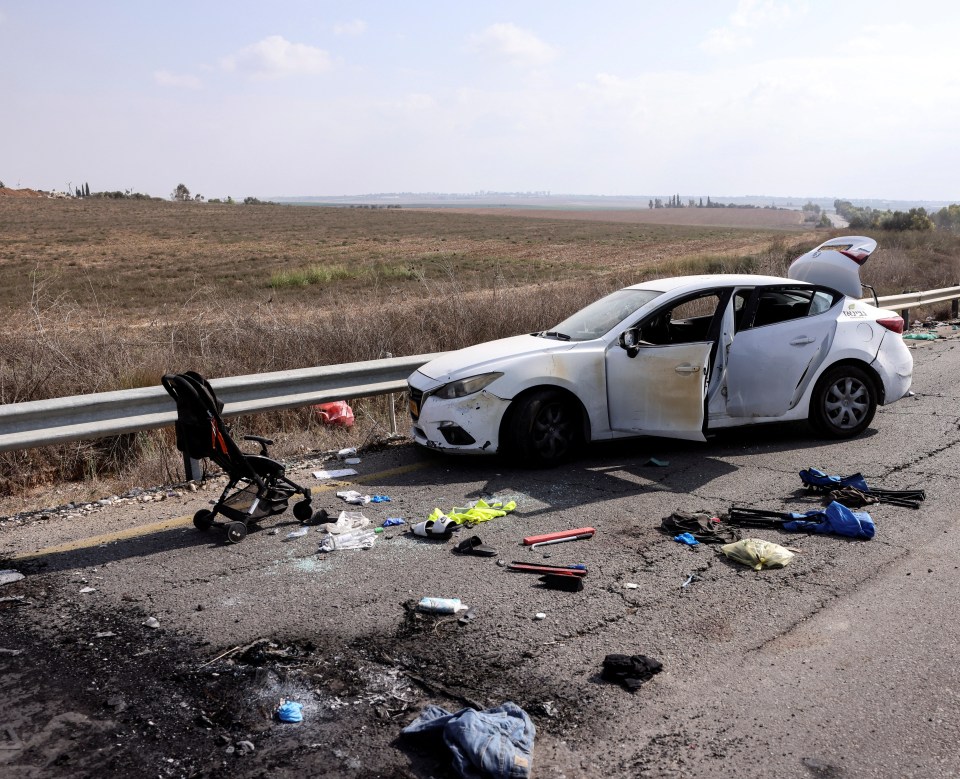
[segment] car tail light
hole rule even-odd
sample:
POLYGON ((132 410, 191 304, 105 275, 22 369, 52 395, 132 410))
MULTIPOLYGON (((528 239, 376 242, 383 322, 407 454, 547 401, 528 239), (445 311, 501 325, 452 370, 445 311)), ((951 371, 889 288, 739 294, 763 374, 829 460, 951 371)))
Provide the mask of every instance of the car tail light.
POLYGON ((904 329, 904 321, 902 317, 897 316, 887 318, 877 319, 876 322, 883 327, 897 334, 902 334, 904 329))

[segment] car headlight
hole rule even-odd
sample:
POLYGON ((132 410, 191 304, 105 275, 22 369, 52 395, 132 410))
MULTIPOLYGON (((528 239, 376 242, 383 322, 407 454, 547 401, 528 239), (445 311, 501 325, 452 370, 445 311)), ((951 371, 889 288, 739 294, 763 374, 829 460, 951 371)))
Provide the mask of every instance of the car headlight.
POLYGON ((503 375, 503 372, 493 372, 451 382, 430 393, 433 396, 444 399, 454 399, 468 396, 481 390, 503 375))

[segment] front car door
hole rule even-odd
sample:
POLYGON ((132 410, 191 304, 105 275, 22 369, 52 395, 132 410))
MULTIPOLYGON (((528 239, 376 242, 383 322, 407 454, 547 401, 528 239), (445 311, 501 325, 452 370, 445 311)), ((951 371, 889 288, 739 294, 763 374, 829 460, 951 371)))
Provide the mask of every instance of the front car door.
POLYGON ((727 413, 733 417, 779 417, 796 405, 818 368, 829 352, 837 328, 837 311, 835 307, 844 297, 831 289, 808 286, 776 285, 756 288, 728 350, 727 361, 727 413))
POLYGON ((729 290, 716 289, 683 297, 664 305, 638 323, 640 343, 632 353, 613 342, 606 352, 607 396, 610 427, 614 430, 693 440, 704 440, 705 404, 721 321, 730 297, 729 290))

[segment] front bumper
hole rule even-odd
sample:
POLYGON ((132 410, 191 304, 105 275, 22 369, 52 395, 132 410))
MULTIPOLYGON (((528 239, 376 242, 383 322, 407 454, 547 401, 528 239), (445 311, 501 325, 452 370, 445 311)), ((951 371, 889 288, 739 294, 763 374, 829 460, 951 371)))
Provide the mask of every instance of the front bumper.
POLYGON ((484 390, 462 398, 447 400, 432 396, 422 388, 410 384, 410 411, 412 423, 411 435, 416 444, 433 449, 470 454, 493 454, 498 450, 500 424, 510 402, 484 390))

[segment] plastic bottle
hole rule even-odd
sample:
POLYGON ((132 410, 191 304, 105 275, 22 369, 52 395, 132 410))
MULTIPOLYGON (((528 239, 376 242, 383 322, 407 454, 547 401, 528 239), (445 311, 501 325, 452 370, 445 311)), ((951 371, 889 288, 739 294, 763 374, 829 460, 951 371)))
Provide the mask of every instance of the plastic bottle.
POLYGON ((417 605, 417 611, 441 614, 453 614, 468 608, 462 604, 460 598, 422 597, 417 605))

